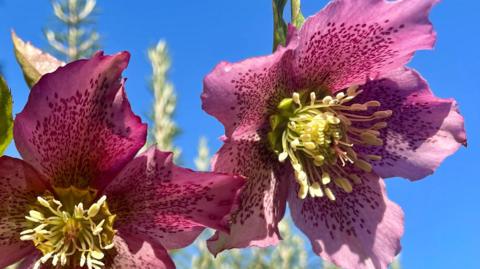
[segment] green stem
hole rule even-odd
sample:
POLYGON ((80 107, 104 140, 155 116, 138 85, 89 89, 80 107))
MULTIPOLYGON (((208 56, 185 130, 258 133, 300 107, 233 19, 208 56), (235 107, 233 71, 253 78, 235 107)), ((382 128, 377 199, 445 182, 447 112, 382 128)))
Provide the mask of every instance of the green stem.
POLYGON ((305 20, 304 17, 301 12, 301 0, 291 0, 291 21, 294 26, 298 29, 302 26, 305 20))
POLYGON ((278 45, 285 45, 287 30, 287 26, 283 18, 283 13, 287 0, 272 0, 273 13, 274 25, 273 47, 273 51, 275 51, 278 45))

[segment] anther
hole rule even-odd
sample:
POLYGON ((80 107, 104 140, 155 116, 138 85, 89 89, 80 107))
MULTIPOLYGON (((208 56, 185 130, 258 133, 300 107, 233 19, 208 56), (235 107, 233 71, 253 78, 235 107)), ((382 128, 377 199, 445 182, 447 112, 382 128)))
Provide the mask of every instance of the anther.
POLYGON ((296 175, 297 182, 301 184, 306 183, 308 178, 306 173, 303 171, 295 171, 295 175, 296 175))
POLYGON ((306 149, 310 150, 314 150, 316 148, 316 144, 312 142, 305 142, 304 145, 306 149))
POLYGON ((304 142, 308 142, 312 140, 312 136, 309 134, 302 134, 300 137, 300 139, 304 142))
POLYGON ((331 124, 332 124, 336 125, 340 123, 340 119, 332 115, 327 115, 327 121, 331 124))
POLYGON ((382 111, 378 111, 373 114, 374 117, 378 119, 386 118, 390 117, 393 113, 393 111, 391 110, 386 110, 382 111))
POLYGON ((287 152, 283 152, 279 154, 278 158, 280 162, 284 162, 288 157, 288 153, 287 152))
POLYGON ((374 161, 378 161, 382 160, 382 156, 378 155, 374 155, 370 154, 371 155, 365 155, 365 157, 369 159, 374 161))
POLYGON ((331 180, 330 176, 327 172, 323 172, 322 175, 322 184, 325 185, 329 184, 331 180))
POLYGON ((333 99, 331 96, 325 96, 322 100, 323 103, 328 105, 332 103, 333 99))
POLYGON ((43 206, 49 208, 50 206, 49 202, 41 197, 39 197, 41 196, 37 197, 37 201, 43 206))
POLYGON ((368 144, 376 146, 380 146, 383 145, 383 140, 379 139, 376 135, 373 134, 368 132, 365 132, 361 134, 361 137, 364 142, 368 144))
POLYGON ((348 96, 355 96, 357 95, 356 90, 360 87, 357 85, 353 85, 355 86, 350 86, 347 90, 347 92, 346 90, 348 96))
POLYGON ((322 190, 321 187, 318 182, 314 182, 309 188, 309 193, 311 197, 323 197, 323 195, 324 195, 322 190))
POLYGON ((325 157, 322 155, 316 155, 314 158, 314 165, 318 166, 319 167, 323 165, 324 163, 325 157))
POLYGON ((381 105, 382 104, 378 101, 369 101, 363 104, 366 106, 369 107, 380 107, 381 105))
POLYGON ((306 183, 304 184, 300 184, 300 187, 298 193, 298 197, 301 199, 305 199, 308 193, 308 189, 309 189, 308 185, 306 183))
POLYGON ((355 166, 368 173, 370 173, 372 171, 372 167, 371 164, 361 159, 357 159, 354 164, 355 164, 355 166))
POLYGON ((88 213, 88 217, 93 218, 91 217, 95 217, 98 213, 101 207, 96 203, 92 204, 88 210, 87 215, 88 213))
POLYGON ((295 138, 294 140, 290 142, 290 144, 293 150, 296 150, 297 147, 300 146, 300 142, 298 138, 295 138))
POLYGON ((300 94, 296 92, 294 92, 292 96, 293 101, 298 105, 301 106, 300 98, 300 94))
POLYGON ((338 187, 342 188, 345 192, 350 193, 352 192, 353 188, 351 184, 348 180, 349 179, 343 178, 335 178, 334 182, 338 187))
POLYGON ((325 195, 332 201, 335 201, 336 197, 335 199, 335 196, 330 188, 326 187, 324 193, 325 191, 325 195))
POLYGON ((362 182, 361 178, 358 175, 354 174, 350 174, 348 175, 351 180, 352 178, 352 181, 356 184, 361 184, 362 182))
POLYGON ((310 105, 312 106, 314 105, 316 100, 316 96, 315 92, 311 92, 310 95, 310 105))
POLYGON ((356 111, 366 111, 368 109, 366 105, 364 104, 353 104, 349 106, 349 110, 356 111))
POLYGON ((374 124, 370 129, 377 130, 382 129, 386 127, 387 127, 387 122, 378 122, 374 124))
POLYGON ((345 97, 345 93, 341 92, 339 92, 338 94, 337 92, 336 99, 339 100, 340 100, 344 98, 345 97))
POLYGON ((31 218, 33 218, 37 220, 42 220, 44 219, 44 215, 42 213, 35 210, 30 210, 29 213, 31 218))

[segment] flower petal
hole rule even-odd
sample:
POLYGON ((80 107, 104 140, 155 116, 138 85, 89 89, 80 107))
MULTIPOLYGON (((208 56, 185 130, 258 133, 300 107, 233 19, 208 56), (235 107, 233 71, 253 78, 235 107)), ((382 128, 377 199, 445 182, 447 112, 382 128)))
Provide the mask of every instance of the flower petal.
POLYGON ((305 23, 298 33, 299 45, 295 52, 295 73, 301 87, 308 87, 314 85, 322 85, 334 91, 342 89, 353 84, 363 84, 368 77, 373 78, 379 75, 404 65, 410 60, 416 50, 429 49, 433 47, 435 40, 435 35, 431 24, 428 19, 428 14, 431 8, 439 0, 398 0, 394 1, 378 0, 332 0, 330 4, 317 14, 307 19, 305 23))
MULTIPOLYGON (((15 269, 33 269, 35 265, 35 264, 42 256, 41 252, 40 251, 35 249, 32 253, 25 257, 18 265, 15 269)), ((47 267, 48 269, 47 265, 45 265, 41 267, 42 269, 47 267)))
POLYGON ((400 251, 400 238, 403 233, 403 213, 400 207, 387 199, 383 180, 371 174, 362 175, 363 183, 355 186, 352 193, 346 193, 334 185, 330 186, 337 199, 333 202, 325 197, 300 199, 297 196, 297 191, 293 187, 288 200, 293 220, 296 224, 307 236, 311 241, 313 251, 325 259, 334 263, 338 266, 344 268, 356 268, 360 269, 387 268, 388 265, 400 251))
POLYGON ((105 193, 109 198, 111 210, 117 215, 116 227, 122 232, 137 236, 146 235, 162 244, 167 249, 184 247, 192 243, 205 227, 223 230, 227 230, 224 218, 231 210, 237 190, 245 183, 242 178, 223 174, 196 172, 176 166, 172 163, 172 154, 158 151, 154 147, 130 162, 106 189, 105 193))
POLYGON ((105 262, 106 268, 125 269, 135 268, 144 269, 165 269, 169 268, 174 269, 175 265, 164 248, 160 245, 149 242, 135 240, 129 237, 115 236, 114 241, 115 246, 114 249, 115 253, 105 256, 105 262))
POLYGON ((359 97, 358 101, 377 100, 382 104, 381 109, 388 109, 393 111, 391 118, 387 120, 388 127, 383 129, 380 136, 384 142, 383 147, 370 147, 358 150, 368 154, 374 154, 382 156, 382 160, 372 162, 376 173, 383 177, 390 177, 399 176, 414 180, 422 178, 432 173, 444 159, 455 152, 462 144, 466 145, 466 137, 463 118, 458 111, 456 103, 453 99, 443 99, 434 96, 427 83, 415 70, 400 68, 382 79, 369 82, 360 88, 365 91, 359 97))
POLYGON ((208 248, 215 255, 225 249, 240 248, 251 246, 265 247, 276 244, 281 237, 277 226, 285 212, 288 183, 282 181, 282 173, 278 168, 274 155, 259 142, 243 140, 238 141, 227 140, 216 156, 213 163, 214 171, 238 174, 247 177, 247 183, 241 193, 239 203, 232 212, 230 234, 217 232, 208 242, 208 248))
POLYGON ((286 48, 280 47, 272 55, 252 58, 237 63, 233 63, 222 62, 216 66, 212 72, 205 77, 204 82, 204 89, 202 95, 202 107, 205 111, 218 119, 224 125, 226 134, 229 138, 233 133, 245 134, 243 133, 253 133, 268 120, 268 111, 275 108, 282 97, 282 92, 288 89, 286 77, 290 69, 289 66, 291 59, 291 47, 294 47, 294 42, 286 48))
POLYGON ((36 197, 44 193, 46 186, 37 172, 29 165, 23 161, 17 159, 4 156, 0 158, 0 205, 1 203, 0 212, 0 268, 3 268, 18 261, 33 251, 34 247, 32 243, 20 240, 20 234, 23 230, 27 229, 25 217, 29 210, 28 205, 35 203, 36 197))
POLYGON ((55 186, 69 186, 86 187, 94 179, 110 179, 128 162, 145 143, 146 135, 146 125, 142 124, 140 118, 132 112, 124 91, 124 81, 120 81, 121 72, 126 68, 130 56, 127 52, 105 57, 101 52, 94 55, 91 59, 76 61, 42 77, 32 89, 28 102, 24 109, 15 119, 14 136, 17 148, 24 159, 51 180, 55 186))

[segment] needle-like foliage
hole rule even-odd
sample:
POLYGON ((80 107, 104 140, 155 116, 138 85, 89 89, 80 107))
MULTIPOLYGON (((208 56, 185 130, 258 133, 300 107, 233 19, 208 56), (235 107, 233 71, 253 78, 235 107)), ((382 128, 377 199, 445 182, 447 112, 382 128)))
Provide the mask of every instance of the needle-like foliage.
POLYGON ((93 52, 99 48, 99 35, 94 29, 95 25, 92 16, 96 7, 96 0, 54 0, 52 3, 54 14, 61 26, 59 32, 51 29, 46 29, 45 34, 49 44, 61 57, 61 58, 67 62, 90 56, 93 52))

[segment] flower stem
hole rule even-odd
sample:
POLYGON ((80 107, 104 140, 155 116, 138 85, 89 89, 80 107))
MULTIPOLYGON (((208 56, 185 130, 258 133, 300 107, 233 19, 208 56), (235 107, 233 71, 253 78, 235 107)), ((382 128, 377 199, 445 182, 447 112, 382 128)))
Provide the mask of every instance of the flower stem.
POLYGON ((301 12, 301 0, 291 0, 291 21, 294 26, 298 29, 302 26, 305 20, 303 15, 301 12))
POLYGON ((287 25, 284 20, 283 17, 283 13, 287 0, 272 0, 273 13, 274 25, 274 31, 273 40, 274 38, 273 47, 273 51, 275 51, 278 45, 285 45, 286 39, 287 29, 287 25))

